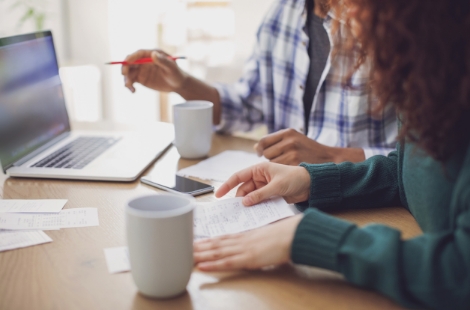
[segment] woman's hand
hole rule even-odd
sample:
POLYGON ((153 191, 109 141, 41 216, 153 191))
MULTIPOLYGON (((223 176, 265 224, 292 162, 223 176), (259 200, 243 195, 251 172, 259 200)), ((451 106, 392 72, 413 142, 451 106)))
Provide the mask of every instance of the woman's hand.
POLYGON ((125 85, 131 92, 135 92, 134 83, 139 83, 147 87, 158 91, 171 92, 177 92, 183 85, 188 76, 188 74, 181 70, 178 66, 175 61, 169 58, 169 55, 159 50, 140 50, 126 57, 125 61, 130 62, 138 61, 138 59, 151 57, 154 63, 135 65, 122 65, 122 74, 125 78, 125 85))
POLYGON ((297 215, 273 224, 254 230, 243 233, 198 241, 194 242, 194 258, 198 268, 203 271, 223 271, 245 269, 257 269, 269 266, 284 264, 290 261, 291 246, 295 233, 297 227, 303 215, 297 215))
MULTIPOLYGON (((298 215, 258 229, 240 234, 231 235, 195 242, 194 247, 194 258, 198 268, 204 271, 233 270, 242 269, 256 269, 268 266, 277 265, 289 262, 291 246, 297 226, 303 215, 298 215)), ((215 195, 221 197, 239 184, 244 183, 238 188, 236 196, 244 196, 243 203, 248 207, 274 196, 282 196, 289 203, 304 201, 308 199, 310 186, 310 176, 305 168, 288 166, 272 163, 262 163, 243 170, 235 174, 219 188, 215 195)))
POLYGON ((295 167, 272 163, 262 163, 243 170, 233 175, 219 188, 215 194, 216 197, 221 197, 241 183, 244 183, 237 189, 236 197, 243 197, 243 205, 250 206, 275 196, 281 196, 289 203, 295 203, 307 200, 309 196, 310 184, 310 176, 305 168, 296 166, 295 167))

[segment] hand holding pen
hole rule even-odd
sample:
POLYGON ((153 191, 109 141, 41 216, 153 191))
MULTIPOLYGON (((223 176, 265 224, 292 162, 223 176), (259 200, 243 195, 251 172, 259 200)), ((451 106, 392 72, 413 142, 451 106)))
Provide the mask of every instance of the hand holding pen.
POLYGON ((125 79, 125 85, 131 92, 135 92, 134 83, 139 83, 147 87, 158 91, 169 92, 175 92, 181 88, 188 74, 179 68, 175 60, 183 58, 184 57, 174 57, 160 50, 140 50, 126 57, 124 61, 117 63, 122 64, 122 74, 125 79), (155 65, 149 66, 139 64, 147 64, 152 63, 155 65))

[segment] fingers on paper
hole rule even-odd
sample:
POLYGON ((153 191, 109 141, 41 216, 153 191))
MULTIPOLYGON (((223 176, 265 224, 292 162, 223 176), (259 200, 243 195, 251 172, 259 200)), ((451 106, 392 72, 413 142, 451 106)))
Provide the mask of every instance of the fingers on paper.
POLYGON ((194 243, 194 258, 198 268, 204 271, 209 271, 236 270, 246 268, 248 261, 248 257, 241 242, 241 234, 231 235, 202 241, 194 243))
POLYGON ((229 246, 226 246, 214 249, 207 250, 203 251, 198 251, 194 253, 194 259, 196 264, 207 262, 212 262, 218 260, 223 259, 227 257, 240 254, 242 251, 242 247, 239 245, 233 245, 229 246))
POLYGON ((272 197, 276 195, 276 186, 272 183, 270 183, 265 186, 249 193, 243 198, 242 203, 246 206, 251 206, 259 203, 272 197))
POLYGON ((234 243, 242 234, 232 234, 230 235, 226 235, 218 237, 206 239, 199 240, 194 242, 194 247, 195 251, 204 251, 214 249, 219 247, 222 245, 230 245, 234 243))
POLYGON ((255 190, 256 190, 257 187, 255 182, 252 180, 249 181, 244 183, 238 188, 236 193, 236 197, 243 197, 255 190))
POLYGON ((240 255, 235 255, 231 256, 215 261, 199 263, 197 266, 201 271, 230 271, 243 269, 247 268, 248 260, 248 256, 243 254, 238 254, 240 255))
POLYGON ((223 196, 238 185, 244 183, 237 192, 238 197, 246 195, 241 202, 246 206, 251 206, 269 198, 275 195, 275 186, 272 184, 262 182, 254 179, 254 174, 264 175, 268 167, 266 163, 262 163, 243 170, 233 175, 216 191, 215 196, 219 198, 223 196))

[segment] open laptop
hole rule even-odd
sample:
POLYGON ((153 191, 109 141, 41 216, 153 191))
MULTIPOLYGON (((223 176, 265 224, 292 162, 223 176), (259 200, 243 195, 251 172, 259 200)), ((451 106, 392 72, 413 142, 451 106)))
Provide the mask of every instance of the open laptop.
POLYGON ((45 31, 0 39, 0 161, 4 172, 10 176, 21 177, 121 181, 133 181, 161 154, 165 151, 174 139, 174 130, 171 124, 158 123, 156 130, 152 132, 128 132, 121 133, 111 132, 80 132, 72 131, 67 113, 51 31, 45 31))

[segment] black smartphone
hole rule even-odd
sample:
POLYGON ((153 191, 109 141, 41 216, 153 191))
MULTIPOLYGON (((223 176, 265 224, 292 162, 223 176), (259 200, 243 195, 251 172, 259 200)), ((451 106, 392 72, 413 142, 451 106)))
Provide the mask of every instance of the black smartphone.
POLYGON ((195 196, 213 191, 214 187, 210 185, 183 177, 175 175, 168 176, 164 174, 154 175, 145 176, 140 179, 142 183, 164 190, 171 192, 178 193, 183 193, 195 196))

